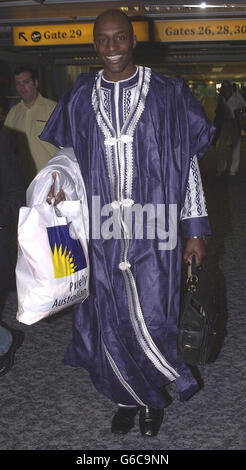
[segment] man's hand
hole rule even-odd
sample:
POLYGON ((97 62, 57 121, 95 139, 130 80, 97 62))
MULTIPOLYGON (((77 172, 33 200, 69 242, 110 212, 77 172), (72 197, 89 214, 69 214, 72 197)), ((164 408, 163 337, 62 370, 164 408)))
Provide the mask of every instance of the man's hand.
POLYGON ((187 241, 183 256, 185 262, 191 264, 192 262, 192 256, 195 255, 196 261, 196 266, 200 266, 201 263, 206 254, 206 246, 204 240, 200 238, 189 238, 187 241))
POLYGON ((47 203, 51 204, 52 199, 54 199, 54 205, 56 205, 63 200, 67 199, 65 197, 64 191, 61 189, 55 196, 55 187, 56 173, 52 173, 52 176, 54 181, 52 185, 49 193, 48 194, 47 199, 47 203))

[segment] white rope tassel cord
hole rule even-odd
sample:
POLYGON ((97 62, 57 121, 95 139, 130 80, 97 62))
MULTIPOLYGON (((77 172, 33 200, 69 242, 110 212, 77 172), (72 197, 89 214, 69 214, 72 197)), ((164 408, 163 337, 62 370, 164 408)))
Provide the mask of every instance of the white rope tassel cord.
POLYGON ((105 147, 106 146, 113 146, 117 144, 118 142, 125 143, 125 144, 128 143, 133 142, 133 137, 126 134, 124 134, 119 137, 120 138, 112 137, 108 138, 104 140, 105 147))

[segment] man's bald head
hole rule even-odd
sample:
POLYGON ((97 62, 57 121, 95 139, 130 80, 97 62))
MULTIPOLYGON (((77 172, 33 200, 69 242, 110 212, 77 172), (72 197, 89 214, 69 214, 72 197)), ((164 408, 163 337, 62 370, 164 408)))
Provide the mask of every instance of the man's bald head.
POLYGON ((103 23, 105 19, 109 17, 114 18, 120 18, 122 19, 128 24, 131 38, 133 40, 134 35, 133 28, 130 18, 123 12, 120 10, 115 9, 111 9, 103 12, 96 18, 93 31, 94 39, 99 24, 103 23))

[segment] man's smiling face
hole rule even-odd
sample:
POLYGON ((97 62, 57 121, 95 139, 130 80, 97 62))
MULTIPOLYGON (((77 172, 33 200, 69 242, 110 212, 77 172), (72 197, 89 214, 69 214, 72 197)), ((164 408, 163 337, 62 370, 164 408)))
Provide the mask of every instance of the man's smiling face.
POLYGON ((135 71, 135 67, 133 59, 133 50, 136 45, 136 39, 133 35, 131 27, 127 19, 122 15, 110 12, 103 15, 99 20, 95 27, 94 34, 94 46, 100 59, 104 66, 104 77, 109 80, 113 81, 117 81, 126 79, 133 75, 135 71))

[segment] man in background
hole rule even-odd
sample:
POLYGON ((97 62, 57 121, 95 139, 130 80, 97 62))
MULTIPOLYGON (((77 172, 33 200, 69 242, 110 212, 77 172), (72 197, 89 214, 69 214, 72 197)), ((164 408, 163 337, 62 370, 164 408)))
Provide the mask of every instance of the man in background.
POLYGON ((239 123, 236 117, 236 112, 242 108, 246 108, 246 103, 242 95, 234 88, 232 83, 228 80, 224 80, 221 87, 216 114, 216 124, 219 130, 219 141, 217 161, 217 176, 220 176, 225 173, 228 165, 230 162, 230 167, 229 172, 230 176, 234 176, 238 173, 240 162, 241 138, 241 131, 239 123), (232 148, 228 147, 228 141, 230 137, 232 148), (231 152, 231 161, 229 157, 229 152, 231 152))
POLYGON ((21 65, 16 68, 14 72, 14 80, 17 91, 21 98, 20 102, 12 107, 7 115, 3 126, 11 133, 15 147, 16 154, 19 159, 26 184, 28 185, 35 176, 56 152, 57 148, 49 143, 41 141, 39 137, 45 125, 56 105, 56 102, 43 97, 38 91, 39 82, 36 71, 29 66, 21 65))

